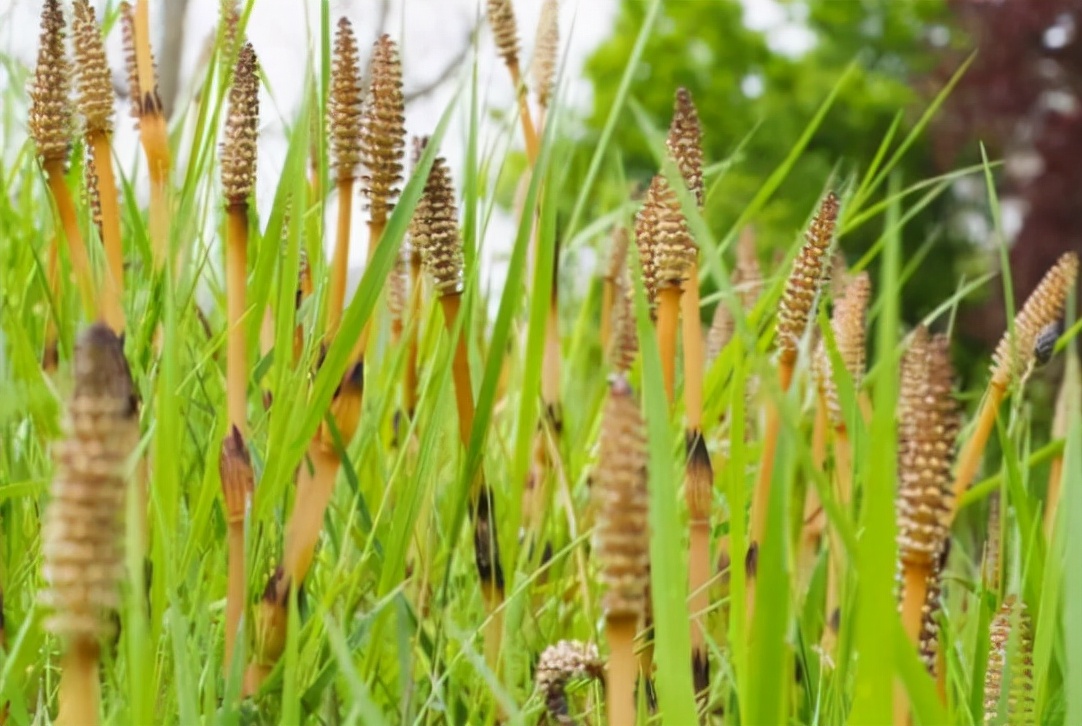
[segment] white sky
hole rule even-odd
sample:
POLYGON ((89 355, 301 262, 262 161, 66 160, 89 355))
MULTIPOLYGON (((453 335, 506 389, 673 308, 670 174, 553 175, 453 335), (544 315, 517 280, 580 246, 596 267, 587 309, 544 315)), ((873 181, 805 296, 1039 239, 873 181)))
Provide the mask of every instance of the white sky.
MULTIPOLYGON (((300 104, 309 50, 318 31, 320 3, 315 0, 256 0, 246 32, 271 83, 273 96, 264 87, 261 98, 261 128, 257 200, 264 214, 271 201, 285 154, 284 123, 294 118, 300 104)), ((406 92, 433 78, 458 54, 479 14, 483 16, 483 0, 392 0, 387 31, 401 44, 406 92)), ((582 66, 589 54, 610 34, 619 0, 562 0, 560 18, 561 47, 566 59, 563 103, 589 110, 591 85, 583 79, 582 66)), ((36 54, 40 0, 0 0, 0 51, 32 67, 36 54)), ((744 0, 746 25, 766 32, 774 49, 798 55, 810 45, 810 33, 775 0, 744 0)), ((186 46, 182 61, 181 97, 191 98, 192 76, 202 74, 202 54, 217 24, 219 0, 190 0, 186 20, 186 46)), ((507 72, 496 56, 488 28, 482 23, 479 58, 480 95, 483 106, 510 112, 515 105, 507 72)), ((412 135, 429 133, 453 97, 457 83, 453 80, 407 108, 407 129, 412 135)), ((498 285, 502 264, 515 230, 514 219, 502 214, 493 216, 485 236, 485 270, 498 285)), ((363 47, 375 40, 379 0, 330 0, 332 21, 343 14, 351 19, 363 47)), ((441 150, 458 176, 464 154, 468 108, 461 104, 441 150)), ((126 174, 139 156, 137 139, 125 107, 118 109, 116 155, 126 174)), ((514 0, 526 66, 530 57, 541 0, 514 0)), ((509 137, 497 123, 488 120, 482 129, 481 149, 484 154, 510 143, 521 147, 521 135, 517 128, 509 137)), ((119 79, 123 69, 118 27, 107 40, 110 62, 119 79)), ((355 224, 353 260, 364 259, 365 224, 355 224)), ((333 195, 328 204, 328 220, 337 212, 333 195)), ((213 229, 203 231, 204 242, 212 244, 213 229)), ((11 81, 0 67, 0 87, 11 81)), ((101 13, 106 0, 91 0, 101 13)), ((151 4, 153 24, 155 9, 161 0, 151 4)), ((25 107, 15 113, 25 120, 25 107)))

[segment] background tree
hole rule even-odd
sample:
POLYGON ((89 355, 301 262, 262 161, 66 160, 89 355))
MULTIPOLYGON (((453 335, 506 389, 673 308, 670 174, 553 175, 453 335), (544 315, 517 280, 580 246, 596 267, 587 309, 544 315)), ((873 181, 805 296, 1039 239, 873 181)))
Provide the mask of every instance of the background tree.
MULTIPOLYGON (((701 112, 707 161, 726 159, 746 139, 745 146, 708 200, 704 213, 713 230, 726 230, 791 148, 851 62, 856 66, 829 113, 783 185, 755 219, 761 256, 791 246, 826 185, 864 171, 897 113, 903 114, 901 137, 927 106, 926 90, 935 82, 930 73, 939 67, 936 45, 952 37, 943 24, 950 16, 942 2, 839 2, 816 0, 784 4, 791 21, 789 37, 798 42, 745 26, 743 5, 736 0, 721 0, 710 3, 667 3, 644 52, 645 69, 633 82, 631 94, 663 128, 671 112, 674 88, 682 85, 691 89, 701 112)), ((966 242, 946 224, 949 200, 942 197, 906 226, 904 248, 913 251, 934 234, 939 236, 924 264, 943 273, 909 280, 904 293, 904 311, 912 321, 954 291, 956 261, 966 242)), ((595 106, 587 126, 595 135, 603 124, 647 5, 641 2, 624 2, 611 37, 586 64, 594 86, 595 106)), ((621 149, 623 169, 632 182, 646 183, 655 170, 655 161, 633 115, 627 114, 617 125, 613 147, 621 149)), ((923 136, 907 153, 898 171, 906 184, 937 174, 931 142, 923 136)), ((853 262, 882 231, 882 225, 869 224, 843 240, 847 258, 853 262)))
MULTIPOLYGON (((947 102, 933 130, 935 158, 941 169, 979 159, 978 140, 986 145, 990 157, 1005 159, 1004 171, 999 176, 999 197, 1018 213, 1017 226, 1009 257, 1017 300, 1022 300, 1064 250, 1082 250, 1082 207, 1077 200, 1082 185, 1082 73, 1082 43, 1077 35, 1082 19, 1082 0, 1048 0, 1039 3, 947 1, 956 29, 968 37, 959 47, 970 46, 978 50, 975 61, 947 102)), ((1001 288, 993 288, 986 304, 966 317, 966 331, 984 341, 994 341, 1005 324, 1001 288)), ((958 53, 948 51, 931 77, 938 82, 957 61, 958 53)))

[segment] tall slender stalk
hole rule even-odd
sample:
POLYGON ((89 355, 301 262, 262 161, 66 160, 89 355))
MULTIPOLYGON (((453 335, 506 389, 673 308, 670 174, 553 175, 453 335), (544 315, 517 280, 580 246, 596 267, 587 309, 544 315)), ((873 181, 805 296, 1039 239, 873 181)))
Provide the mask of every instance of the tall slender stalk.
POLYGON ((592 490, 597 512, 597 523, 594 530, 594 551, 601 568, 600 577, 604 587, 603 604, 606 636, 610 649, 606 687, 609 724, 635 724, 635 688, 638 665, 634 652, 634 639, 637 625, 645 613, 649 578, 649 539, 647 523, 648 498, 646 485, 647 457, 644 425, 638 403, 630 386, 622 375, 617 375, 612 382, 603 413, 598 462, 592 490))
MULTIPOLYGON (((376 41, 371 62, 371 80, 367 102, 363 112, 361 139, 361 158, 367 173, 363 178, 363 195, 368 199, 369 219, 369 234, 368 259, 370 263, 383 234, 387 219, 399 192, 398 185, 402 179, 404 152, 406 134, 404 124, 404 98, 402 88, 402 72, 397 44, 385 33, 376 41)), ((355 361, 363 359, 372 323, 370 316, 353 351, 355 361)))
POLYGON ((222 184, 226 207, 226 284, 228 320, 227 379, 228 411, 230 424, 244 432, 247 428, 247 391, 248 369, 245 328, 243 321, 246 308, 248 225, 248 201, 254 190, 256 175, 256 157, 258 130, 258 62, 251 44, 245 44, 238 57, 229 99, 229 108, 222 146, 222 184))
MULTIPOLYGON (((805 241, 786 283, 777 318, 777 334, 779 351, 778 364, 779 387, 783 394, 787 392, 791 384, 798 356, 799 345, 815 307, 822 283, 829 250, 832 244, 839 203, 833 192, 828 192, 805 235, 805 241)), ((747 616, 750 624, 754 614, 756 575, 758 548, 765 535, 774 463, 780 426, 780 415, 777 401, 770 397, 767 403, 766 420, 757 479, 752 499, 749 549, 746 557, 747 575, 747 616)))
MULTIPOLYGON (((840 358, 847 374, 858 391, 865 371, 866 345, 865 337, 866 313, 871 294, 870 279, 865 271, 855 276, 847 277, 846 287, 841 291, 833 311, 831 325, 840 358)), ((851 445, 848 427, 841 404, 836 375, 825 341, 821 337, 813 362, 819 393, 817 397, 833 430, 834 468, 835 495, 843 511, 848 512, 851 503, 853 470, 851 445)), ((831 652, 834 642, 834 629, 840 619, 841 577, 847 570, 840 541, 832 528, 827 589, 826 627, 823 642, 825 650, 831 652)))
POLYGON ((79 86, 78 107, 84 119, 86 140, 97 176, 96 185, 101 214, 100 227, 107 265, 103 286, 102 308, 104 320, 116 331, 122 331, 125 323, 122 305, 123 285, 123 260, 119 208, 116 183, 113 171, 111 138, 113 125, 114 95, 110 70, 107 63, 102 35, 93 9, 86 0, 78 0, 74 6, 74 21, 73 25, 76 74, 79 86))
POLYGON ((44 626, 60 638, 64 646, 58 722, 68 724, 96 724, 99 720, 99 693, 98 680, 99 642, 113 631, 113 614, 119 603, 119 583, 124 571, 123 538, 126 487, 125 466, 139 439, 138 413, 134 396, 134 388, 120 339, 104 324, 95 324, 81 334, 76 344, 74 362, 75 387, 69 405, 69 436, 54 448, 56 467, 43 529, 44 576, 47 586, 43 599, 50 611, 44 626))
POLYGON ((502 57, 507 68, 516 94, 528 161, 531 167, 536 163, 539 147, 538 135, 527 98, 527 90, 523 82, 519 58, 519 44, 517 27, 511 0, 488 0, 487 5, 488 19, 492 29, 498 53, 502 57))
POLYGON ((224 670, 228 677, 236 653, 235 646, 247 599, 246 586, 245 517, 254 489, 254 475, 243 436, 237 426, 231 426, 230 432, 223 443, 219 463, 220 476, 227 519, 227 559, 228 565, 225 628, 225 651, 224 670))
POLYGON ((158 80, 150 43, 149 0, 137 0, 133 15, 127 3, 121 4, 121 18, 134 50, 137 85, 132 96, 132 102, 139 119, 140 140, 147 160, 150 183, 149 232, 157 270, 165 265, 168 251, 171 220, 170 182, 171 164, 167 125, 161 100, 158 91, 158 80))
MULTIPOLYGON (((341 461, 332 431, 324 421, 309 444, 305 458, 298 471, 294 506, 287 521, 281 566, 270 579, 253 616, 255 634, 253 651, 244 680, 244 693, 250 695, 259 689, 281 654, 284 647, 288 620, 287 607, 289 590, 303 583, 311 567, 326 511, 330 502, 341 461)), ((351 441, 357 429, 360 417, 363 381, 363 364, 357 363, 348 370, 331 402, 330 412, 343 445, 351 441)))
MULTIPOLYGON (((437 156, 430 171, 421 200, 415 209, 410 228, 412 237, 439 298, 448 332, 453 334, 459 323, 464 273, 464 259, 457 218, 457 206, 450 175, 445 160, 437 156)), ((492 669, 497 667, 502 629, 502 611, 500 607, 504 598, 504 577, 501 562, 493 493, 483 478, 483 468, 479 467, 475 480, 470 483, 470 509, 473 520, 475 560, 480 587, 491 617, 485 632, 486 659, 492 669)), ((468 448, 473 427, 474 409, 473 391, 467 351, 468 336, 464 330, 459 332, 455 345, 452 369, 461 444, 464 452, 468 448)))
POLYGON ((1078 254, 1067 251, 1045 275, 1016 316, 1013 325, 1002 337, 993 356, 992 376, 980 408, 975 429, 960 452, 952 488, 955 503, 967 489, 977 472, 990 434, 995 425, 997 413, 1011 383, 1020 379, 1035 360, 1034 343, 1041 330, 1060 319, 1069 291, 1074 288, 1078 271, 1078 254))
MULTIPOLYGON (((696 692, 703 698, 709 688, 709 664, 707 655, 705 618, 709 607, 709 584, 712 574, 710 543, 714 477, 712 465, 703 435, 703 392, 705 357, 699 289, 698 249, 688 233, 675 254, 664 246, 658 249, 659 272, 664 279, 680 275, 682 280, 678 305, 682 326, 687 455, 685 477, 685 493, 689 515, 689 585, 692 618, 691 633, 693 678, 696 692)), ((688 89, 680 88, 676 92, 672 119, 666 141, 668 153, 680 170, 683 182, 701 210, 704 201, 702 131, 697 110, 688 89)), ((663 291, 659 313, 659 340, 662 340, 662 324, 669 298, 663 291)), ((673 213, 672 221, 664 224, 672 225, 677 220, 673 213)))
POLYGON ((1033 666, 1033 637, 1031 620, 1024 603, 1014 595, 1005 599, 990 626, 988 660, 984 684, 984 723, 1036 724, 1037 718, 1033 666))
POLYGON ((602 291, 600 329, 600 339, 603 349, 607 349, 611 344, 613 333, 613 318, 619 292, 620 282, 627 265, 628 237, 627 230, 617 225, 613 230, 611 237, 611 244, 606 271, 602 281, 602 291))
POLYGON ((251 44, 246 43, 240 51, 233 75, 221 154, 223 196, 226 204, 226 286, 228 325, 227 370, 227 410, 230 432, 223 443, 220 461, 221 477, 228 518, 228 568, 226 618, 226 654, 224 664, 227 674, 235 654, 235 645, 246 600, 244 517, 253 489, 253 475, 244 440, 244 434, 248 429, 247 412, 249 375, 246 328, 244 321, 246 306, 248 227, 248 206, 255 187, 259 111, 258 96, 258 61, 251 44))
POLYGON ((344 306, 348 270, 354 183, 361 163, 362 87, 358 45, 349 20, 343 17, 338 22, 332 57, 331 84, 328 96, 327 121, 331 160, 335 171, 338 196, 338 215, 327 307, 327 338, 332 338, 337 332, 344 306))
POLYGON ((59 253, 58 248, 60 243, 59 234, 54 234, 48 245, 46 274, 49 293, 52 302, 46 318, 46 324, 44 336, 42 360, 42 369, 47 374, 51 374, 56 371, 59 361, 59 327, 57 322, 60 308, 62 291, 60 277, 59 253))
MULTIPOLYGON (((904 630, 916 649, 920 649, 930 584, 936 582, 942 555, 949 539, 950 477, 955 442, 960 426, 960 418, 951 392, 953 373, 949 356, 949 342, 941 334, 931 338, 922 326, 914 332, 902 363, 902 382, 899 406, 899 432, 898 455, 899 487, 897 509, 898 531, 898 561, 902 583, 901 613, 904 630)), ((900 725, 909 722, 909 709, 906 699, 900 697, 895 704, 895 723, 900 725)))
MULTIPOLYGON (((1082 379, 1077 352, 1072 348, 1067 355, 1065 372, 1057 396, 1052 428, 1052 438, 1065 438, 1067 434, 1069 414, 1071 403, 1082 398, 1082 379)), ((1054 532, 1061 492, 1063 472, 1063 454, 1059 453, 1050 464, 1044 518, 1044 529, 1047 542, 1051 542, 1054 532)))

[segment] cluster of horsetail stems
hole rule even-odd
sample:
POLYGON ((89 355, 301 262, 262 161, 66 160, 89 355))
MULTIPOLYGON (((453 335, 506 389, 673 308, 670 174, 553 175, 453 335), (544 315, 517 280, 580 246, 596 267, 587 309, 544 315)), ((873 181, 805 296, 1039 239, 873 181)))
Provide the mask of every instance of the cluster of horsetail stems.
MULTIPOLYGON (((704 424, 704 372, 734 338, 739 309, 750 312, 764 288, 751 230, 741 232, 731 282, 736 299, 719 301, 704 341, 699 290, 699 249, 683 191, 702 214, 704 201, 702 129, 690 92, 679 88, 666 141, 666 161, 680 174, 656 174, 633 224, 639 266, 628 258, 629 232, 618 222, 602 284, 600 347, 613 373, 603 406, 592 478, 593 556, 602 589, 607 668, 593 643, 562 640, 540 654, 534 683, 555 723, 572 723, 568 682, 603 680, 608 722, 636 724, 636 684, 649 692, 652 662, 647 439, 642 407, 633 387, 639 350, 632 274, 641 274, 660 352, 662 386, 671 413, 683 393, 692 685, 703 706, 711 688, 706 616, 713 606, 714 560, 729 562, 727 535, 717 539, 718 558, 710 558, 716 516, 714 470, 704 424), (648 642, 637 657, 634 641, 646 631, 648 642)), ((125 571, 122 540, 129 467, 140 437, 138 396, 124 352, 124 256, 118 186, 113 161, 114 94, 100 25, 88 0, 74 0, 74 65, 67 58, 63 9, 57 0, 44 0, 41 41, 30 97, 29 128, 58 220, 48 262, 49 293, 58 301, 70 286, 61 274, 71 268, 87 326, 74 344, 67 437, 54 447, 55 468, 43 528, 45 629, 57 637, 62 649, 58 723, 97 723, 101 714, 99 664, 103 641, 113 634, 125 571), (82 119, 85 208, 98 235, 84 238, 66 177, 77 113, 82 119)), ((259 691, 286 648, 289 605, 311 571, 338 474, 361 420, 365 354, 373 314, 365 321, 348 366, 300 464, 278 564, 253 608, 248 605, 246 522, 255 489, 257 448, 249 449, 249 356, 248 245, 256 176, 260 80, 255 50, 240 35, 240 10, 228 0, 222 4, 220 81, 229 85, 220 160, 225 219, 226 429, 218 460, 225 517, 228 564, 224 627, 226 681, 245 642, 252 643, 242 688, 247 696, 259 691)), ((994 352, 991 379, 973 428, 955 457, 962 427, 947 336, 918 325, 905 342, 897 416, 897 602, 905 635, 947 700, 945 656, 938 642, 944 577, 958 502, 976 474, 1003 399, 1055 351, 1078 272, 1078 256, 1068 252, 1059 259, 1025 302, 994 352)), ((783 396, 793 388, 799 353, 822 295, 834 297, 830 326, 808 360, 815 393, 812 459, 831 474, 835 498, 847 517, 858 503, 851 424, 871 418, 863 395, 871 282, 867 272, 846 273, 844 255, 831 256, 841 201, 828 191, 814 216, 782 292, 776 321, 779 388, 783 396), (831 264, 834 284, 824 291, 831 264)), ((405 106, 398 46, 385 34, 374 43, 367 93, 363 89, 360 51, 350 23, 343 17, 335 30, 323 131, 339 198, 324 328, 312 336, 327 348, 342 329, 355 186, 367 201, 370 263, 384 235, 404 178, 405 106)), ((469 360, 470 312, 463 309, 467 275, 451 168, 436 155, 409 223, 408 255, 399 254, 385 287, 394 349, 407 346, 401 405, 412 420, 418 403, 420 328, 425 272, 439 305, 452 352, 452 373, 461 456, 469 452, 477 412, 469 360)), ((157 274, 170 264, 172 190, 167 126, 149 43, 148 2, 118 8, 132 105, 149 171, 149 236, 157 274)), ((991 624, 983 703, 985 722, 1036 720, 1032 627, 1021 597, 1008 594, 991 624)), ((557 0, 543 0, 530 76, 540 112, 534 121, 521 72, 518 34, 510 0, 487 0, 488 20, 514 84, 530 173, 537 169, 541 134, 554 101, 559 40, 557 0)), ((494 492, 478 462, 468 485, 474 564, 489 620, 484 629, 486 665, 499 678, 505 593, 494 492)), ((827 582, 822 651, 830 658, 847 603, 847 553, 813 488, 808 488, 798 549, 802 597, 827 530, 827 582)), ((557 283, 559 244, 553 244, 553 283, 545 325, 541 385, 544 419, 534 444, 541 475, 555 477, 561 419, 557 283)), ((746 557, 749 624, 755 618, 757 548, 770 537, 767 513, 780 425, 780 399, 767 395, 746 557)), ((1001 575, 1006 501, 992 496, 982 572, 985 588, 996 597, 1022 587, 1001 575)), ((1071 409, 1082 391, 1077 353, 1069 353, 1051 435, 1066 438, 1071 409)), ((1051 541, 1064 473, 1062 454, 1052 458, 1044 516, 1044 532, 1051 541)), ((316 290, 305 251, 300 249, 295 308, 316 290)), ((57 321, 48 319, 42 368, 54 372, 59 358, 57 321)), ((915 711, 901 687, 894 697, 895 724, 910 724, 915 711)), ((292 333, 292 364, 304 365, 305 326, 299 321, 292 333)), ((543 502, 523 503, 523 520, 541 530, 543 502)), ((417 170, 427 139, 415 142, 413 166, 417 170)), ((274 330, 273 312, 268 306, 264 328, 274 330)), ((261 350, 270 356, 274 337, 267 336, 261 350)), ((540 225, 534 222, 533 240, 540 249, 540 225)), ((133 510, 145 517, 145 500, 133 510)))
POLYGON ((47 0, 43 7, 41 19, 41 36, 34 78, 29 90, 30 102, 28 125, 64 234, 67 250, 87 316, 96 317, 98 313, 97 291, 86 243, 79 226, 71 193, 64 180, 70 149, 73 124, 73 107, 70 99, 71 83, 71 66, 66 51, 64 16, 58 0, 47 0))

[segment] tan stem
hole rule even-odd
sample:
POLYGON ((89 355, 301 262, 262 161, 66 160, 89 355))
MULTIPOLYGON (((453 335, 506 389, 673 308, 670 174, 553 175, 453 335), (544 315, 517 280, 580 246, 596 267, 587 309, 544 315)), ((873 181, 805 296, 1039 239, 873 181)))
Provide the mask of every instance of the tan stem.
POLYGON ((248 224, 247 213, 247 204, 234 204, 227 208, 226 251, 226 286, 228 327, 227 350, 227 409, 229 422, 243 433, 247 433, 247 392, 248 368, 245 331, 243 321, 246 305, 248 224))
POLYGON ((249 663, 244 675, 242 692, 245 697, 249 697, 258 692, 273 669, 273 665, 255 662, 254 661, 249 663))
POLYGON ((149 17, 149 0, 137 0, 134 13, 134 43, 135 47, 138 82, 139 87, 144 94, 149 94, 153 88, 156 94, 157 81, 150 44, 149 17))
MULTIPOLYGON (((474 549, 480 556, 481 548, 485 549, 484 559, 489 560, 488 572, 479 569, 482 593, 490 618, 484 632, 486 663, 495 671, 498 665, 502 638, 503 625, 502 604, 504 600, 504 591, 501 583, 499 545, 496 535, 496 521, 491 506, 479 507, 492 496, 484 480, 483 470, 479 469, 474 482, 471 482, 470 506, 474 521, 474 549)), ((459 333, 455 344, 452 371, 459 425, 460 440, 464 451, 468 450, 475 413, 466 334, 464 330, 459 333)), ((453 334, 460 314, 461 293, 449 293, 439 297, 448 334, 453 334)))
POLYGON ((239 520, 229 522, 227 530, 228 552, 228 570, 226 612, 225 653, 225 672, 229 673, 235 654, 236 639, 240 632, 240 625, 246 600, 245 549, 243 517, 239 520))
MULTIPOLYGON (((464 448, 468 448, 474 417, 474 406, 471 375, 469 367, 467 342, 465 331, 461 331, 455 343, 452 373, 459 424, 460 439, 464 448)), ((461 293, 451 293, 440 296, 440 301, 444 316, 444 321, 449 334, 453 334, 460 313, 461 301, 461 293)))
POLYGON ((694 264, 691 269, 688 280, 683 287, 683 292, 680 298, 681 303, 682 340, 684 355, 684 389, 685 411, 688 429, 698 431, 702 429, 704 362, 704 353, 698 281, 698 265, 694 264))
POLYGON ((59 352, 58 341, 58 325, 57 320, 61 306, 61 291, 58 248, 60 243, 58 235, 54 235, 48 248, 47 271, 47 280, 52 302, 46 321, 44 341, 43 370, 47 373, 52 373, 57 369, 59 352))
POLYGON ((79 640, 71 644, 62 658, 58 700, 59 710, 56 723, 61 726, 95 726, 99 723, 100 691, 98 674, 99 656, 99 648, 95 642, 83 640, 79 640))
POLYGON ((693 668, 696 691, 700 692, 709 687, 707 666, 708 658, 706 643, 706 619, 710 604, 709 584, 711 577, 710 550, 710 519, 696 519, 689 522, 689 579, 691 622, 691 637, 693 668))
MULTIPOLYGON (((927 584, 931 569, 906 562, 903 566, 902 605, 902 615, 903 627, 908 638, 915 648, 919 648, 920 633, 923 619, 923 609, 927 593, 927 584)), ((896 689, 894 708, 895 718, 895 726, 904 726, 910 722, 909 704, 904 689, 896 689)))
MULTIPOLYGON (((386 222, 385 218, 378 219, 374 217, 369 223, 369 243, 367 255, 367 264, 371 264, 376 248, 382 237, 386 222)), ((373 321, 375 314, 373 313, 365 323, 352 351, 352 360, 357 361, 363 360, 365 355, 373 321)))
POLYGON ((674 400, 677 330, 679 319, 681 290, 676 286, 665 286, 658 291, 658 307, 657 330, 664 386, 668 402, 672 405, 674 400))
POLYGON ((327 306, 327 339, 331 340, 338 331, 344 306, 348 272, 350 245, 353 178, 338 179, 338 212, 335 245, 331 267, 331 275, 327 306))
POLYGON ((140 111, 139 131, 141 143, 147 159, 150 182, 149 228, 156 269, 160 269, 164 264, 169 242, 170 220, 171 214, 168 191, 171 160, 168 142, 167 126, 158 92, 156 75, 151 52, 149 24, 149 3, 145 0, 138 0, 135 7, 134 24, 134 37, 139 85, 143 98, 137 100, 140 111))
MULTIPOLYGON (((841 580, 846 568, 842 542, 835 528, 829 528, 829 543, 828 575, 826 605, 826 627, 824 631, 823 647, 828 654, 832 652, 836 634, 833 626, 840 615, 841 595, 841 580)), ((844 425, 835 427, 834 439, 835 494, 843 512, 848 512, 851 499, 852 485, 852 460, 851 445, 844 425)))
POLYGON ((1001 384, 993 380, 990 384, 978 415, 976 427, 959 454, 953 485, 953 495, 954 509, 952 516, 957 510, 957 503, 971 483, 977 472, 990 434, 995 425, 999 408, 1006 393, 1006 388, 1001 384))
POLYGON ((313 441, 308 448, 309 462, 302 462, 298 475, 294 509, 287 524, 282 564, 287 581, 292 585, 298 585, 303 582, 310 568, 321 530, 325 513, 330 501, 341 460, 334 452, 330 451, 318 441, 313 441))
POLYGON ((632 725, 636 723, 636 713, 635 690, 638 673, 638 664, 634 651, 634 640, 637 622, 632 617, 623 616, 606 618, 606 636, 609 646, 608 672, 606 677, 607 723, 632 725))
POLYGON ((853 466, 852 461, 852 447, 845 425, 835 427, 834 439, 835 465, 838 501, 843 511, 847 511, 852 497, 853 466))
MULTIPOLYGON (((748 624, 752 623, 754 613, 758 550, 760 544, 764 539, 767 521, 774 462, 780 430, 780 413, 778 404, 772 397, 767 400, 766 422, 757 481, 752 500, 750 516, 751 520, 749 543, 749 555, 755 566, 748 570, 746 596, 747 603, 746 614, 748 624)), ((791 384, 796 361, 795 352, 784 351, 779 360, 779 380, 782 393, 787 392, 791 384)))
POLYGON ((613 278, 605 277, 602 282, 601 312, 600 329, 600 342, 603 354, 607 354, 611 338, 612 316, 616 293, 616 282, 613 278))
POLYGON ((535 166, 539 152, 539 141, 537 132, 529 105, 525 87, 522 82, 520 69, 516 61, 508 64, 512 82, 516 92, 528 161, 531 167, 535 166))
POLYGON ((102 220, 101 230, 108 269, 104 275, 102 309, 105 320, 115 332, 121 332, 125 324, 122 302, 123 292, 123 259, 119 205, 112 158, 111 141, 108 133, 99 130, 87 133, 87 139, 93 150, 98 183, 102 220))
MULTIPOLYGON (((821 501, 813 484, 809 483, 806 489, 798 563, 799 572, 798 576, 799 592, 806 592, 811 580, 818 554, 825 522, 825 514, 821 501)), ((819 394, 816 401, 816 407, 812 437, 812 461, 816 470, 822 471, 826 460, 827 433, 829 428, 828 414, 823 396, 819 394)))
POLYGON ((542 369, 541 388, 542 400, 546 408, 546 414, 554 418, 554 423, 559 424, 560 412, 560 352, 557 303, 554 286, 546 321, 546 325, 542 369))
POLYGON ((74 203, 69 190, 64 180, 63 162, 59 160, 49 160, 44 163, 44 170, 51 193, 56 204, 61 226, 64 231, 72 266, 85 311, 91 319, 97 317, 97 293, 86 244, 78 225, 74 203))
POLYGON ((903 567, 903 586, 902 617, 904 629, 909 639, 914 646, 919 646, 919 639, 923 618, 923 609, 926 599, 928 579, 931 573, 929 567, 906 563, 903 567))

